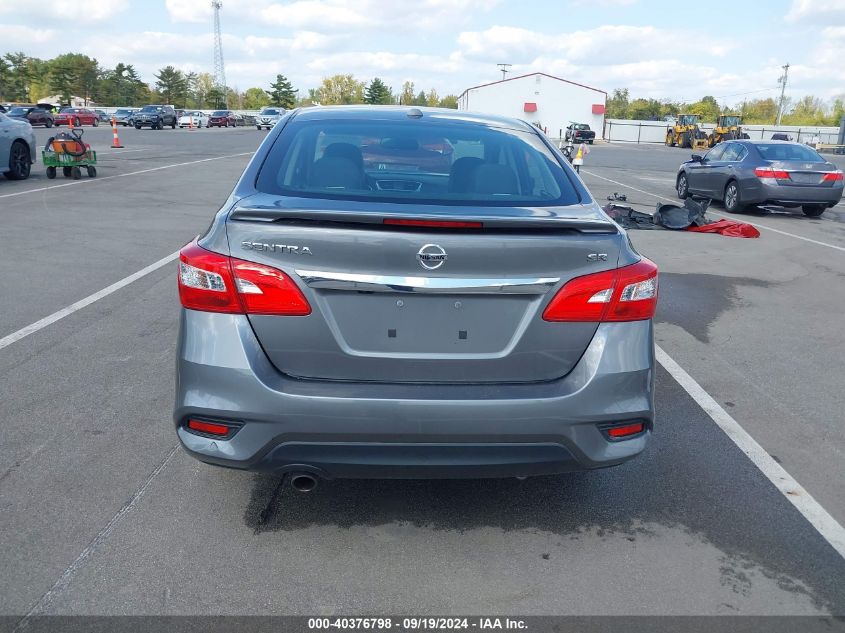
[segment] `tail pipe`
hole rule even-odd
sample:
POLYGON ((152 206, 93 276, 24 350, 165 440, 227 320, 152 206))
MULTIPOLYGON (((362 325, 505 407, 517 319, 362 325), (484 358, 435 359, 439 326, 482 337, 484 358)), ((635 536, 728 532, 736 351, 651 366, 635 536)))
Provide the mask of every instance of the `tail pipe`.
POLYGON ((318 486, 318 479, 312 474, 305 472, 298 472, 290 474, 290 482, 292 487, 299 492, 305 493, 313 491, 318 486))

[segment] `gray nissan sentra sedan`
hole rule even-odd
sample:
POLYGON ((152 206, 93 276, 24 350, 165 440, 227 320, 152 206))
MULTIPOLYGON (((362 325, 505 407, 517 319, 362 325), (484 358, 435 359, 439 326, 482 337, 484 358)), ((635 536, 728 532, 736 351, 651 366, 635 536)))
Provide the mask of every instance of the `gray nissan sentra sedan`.
POLYGON ((289 111, 267 136, 207 231, 181 250, 178 279, 182 307, 178 348, 175 426, 185 450, 204 462, 237 468, 290 473, 294 487, 307 491, 321 478, 350 477, 417 478, 530 476, 617 465, 644 450, 653 427, 654 348, 652 322, 657 299, 657 268, 634 251, 625 232, 604 214, 567 162, 535 128, 521 121, 440 109, 351 106, 289 111))

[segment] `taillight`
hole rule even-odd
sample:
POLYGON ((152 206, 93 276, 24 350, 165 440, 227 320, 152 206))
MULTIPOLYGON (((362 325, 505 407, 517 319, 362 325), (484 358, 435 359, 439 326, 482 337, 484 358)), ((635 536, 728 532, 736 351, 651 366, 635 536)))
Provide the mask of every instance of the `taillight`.
POLYGON ((763 179, 789 180, 790 176, 789 172, 782 170, 778 170, 768 167, 757 167, 755 170, 755 174, 758 178, 763 179))
POLYGON ((226 425, 191 419, 187 421, 187 427, 192 430, 202 433, 218 436, 224 436, 228 435, 231 429, 226 425))
POLYGON ((835 171, 833 172, 829 172, 825 173, 822 179, 822 182, 828 182, 843 181, 843 171, 835 171))
POLYGON ((544 311, 543 320, 555 322, 609 322, 630 321, 651 319, 654 315, 658 296, 658 270, 655 264, 644 257, 639 263, 612 270, 596 273, 572 279, 561 288, 544 311))
POLYGON ((442 221, 422 220, 395 218, 387 218, 382 222, 386 225, 391 225, 415 227, 442 228, 483 228, 482 222, 462 221, 454 221, 446 220, 442 221))
POLYGON ((310 306, 296 284, 280 270, 252 262, 228 257, 205 250, 194 241, 180 251, 178 283, 181 303, 184 307, 195 310, 214 312, 290 316, 304 316, 311 313, 310 306))

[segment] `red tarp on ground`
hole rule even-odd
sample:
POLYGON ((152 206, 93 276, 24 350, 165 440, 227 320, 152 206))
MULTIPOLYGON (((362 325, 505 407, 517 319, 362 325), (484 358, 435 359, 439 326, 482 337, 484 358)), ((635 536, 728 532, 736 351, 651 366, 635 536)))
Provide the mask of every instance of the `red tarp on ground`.
POLYGON ((761 234, 754 226, 728 219, 724 219, 702 226, 691 225, 685 230, 694 232, 717 233, 726 236, 748 238, 758 238, 761 234))

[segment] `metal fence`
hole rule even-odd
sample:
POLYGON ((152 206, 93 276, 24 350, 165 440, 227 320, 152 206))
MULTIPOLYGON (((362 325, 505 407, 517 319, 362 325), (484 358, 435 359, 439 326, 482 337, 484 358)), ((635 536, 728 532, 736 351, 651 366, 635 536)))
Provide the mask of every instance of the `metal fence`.
MULTIPOLYGON (((658 121, 642 121, 607 119, 605 124, 602 136, 604 140, 611 142, 650 143, 664 143, 669 123, 658 121)), ((799 142, 807 142, 818 136, 818 142, 825 144, 837 144, 839 129, 835 127, 805 126, 782 126, 749 124, 742 126, 743 132, 747 133, 751 139, 760 140, 769 140, 774 133, 787 134, 793 140, 799 142)), ((703 124, 699 127, 708 134, 714 129, 714 124, 703 124)))

